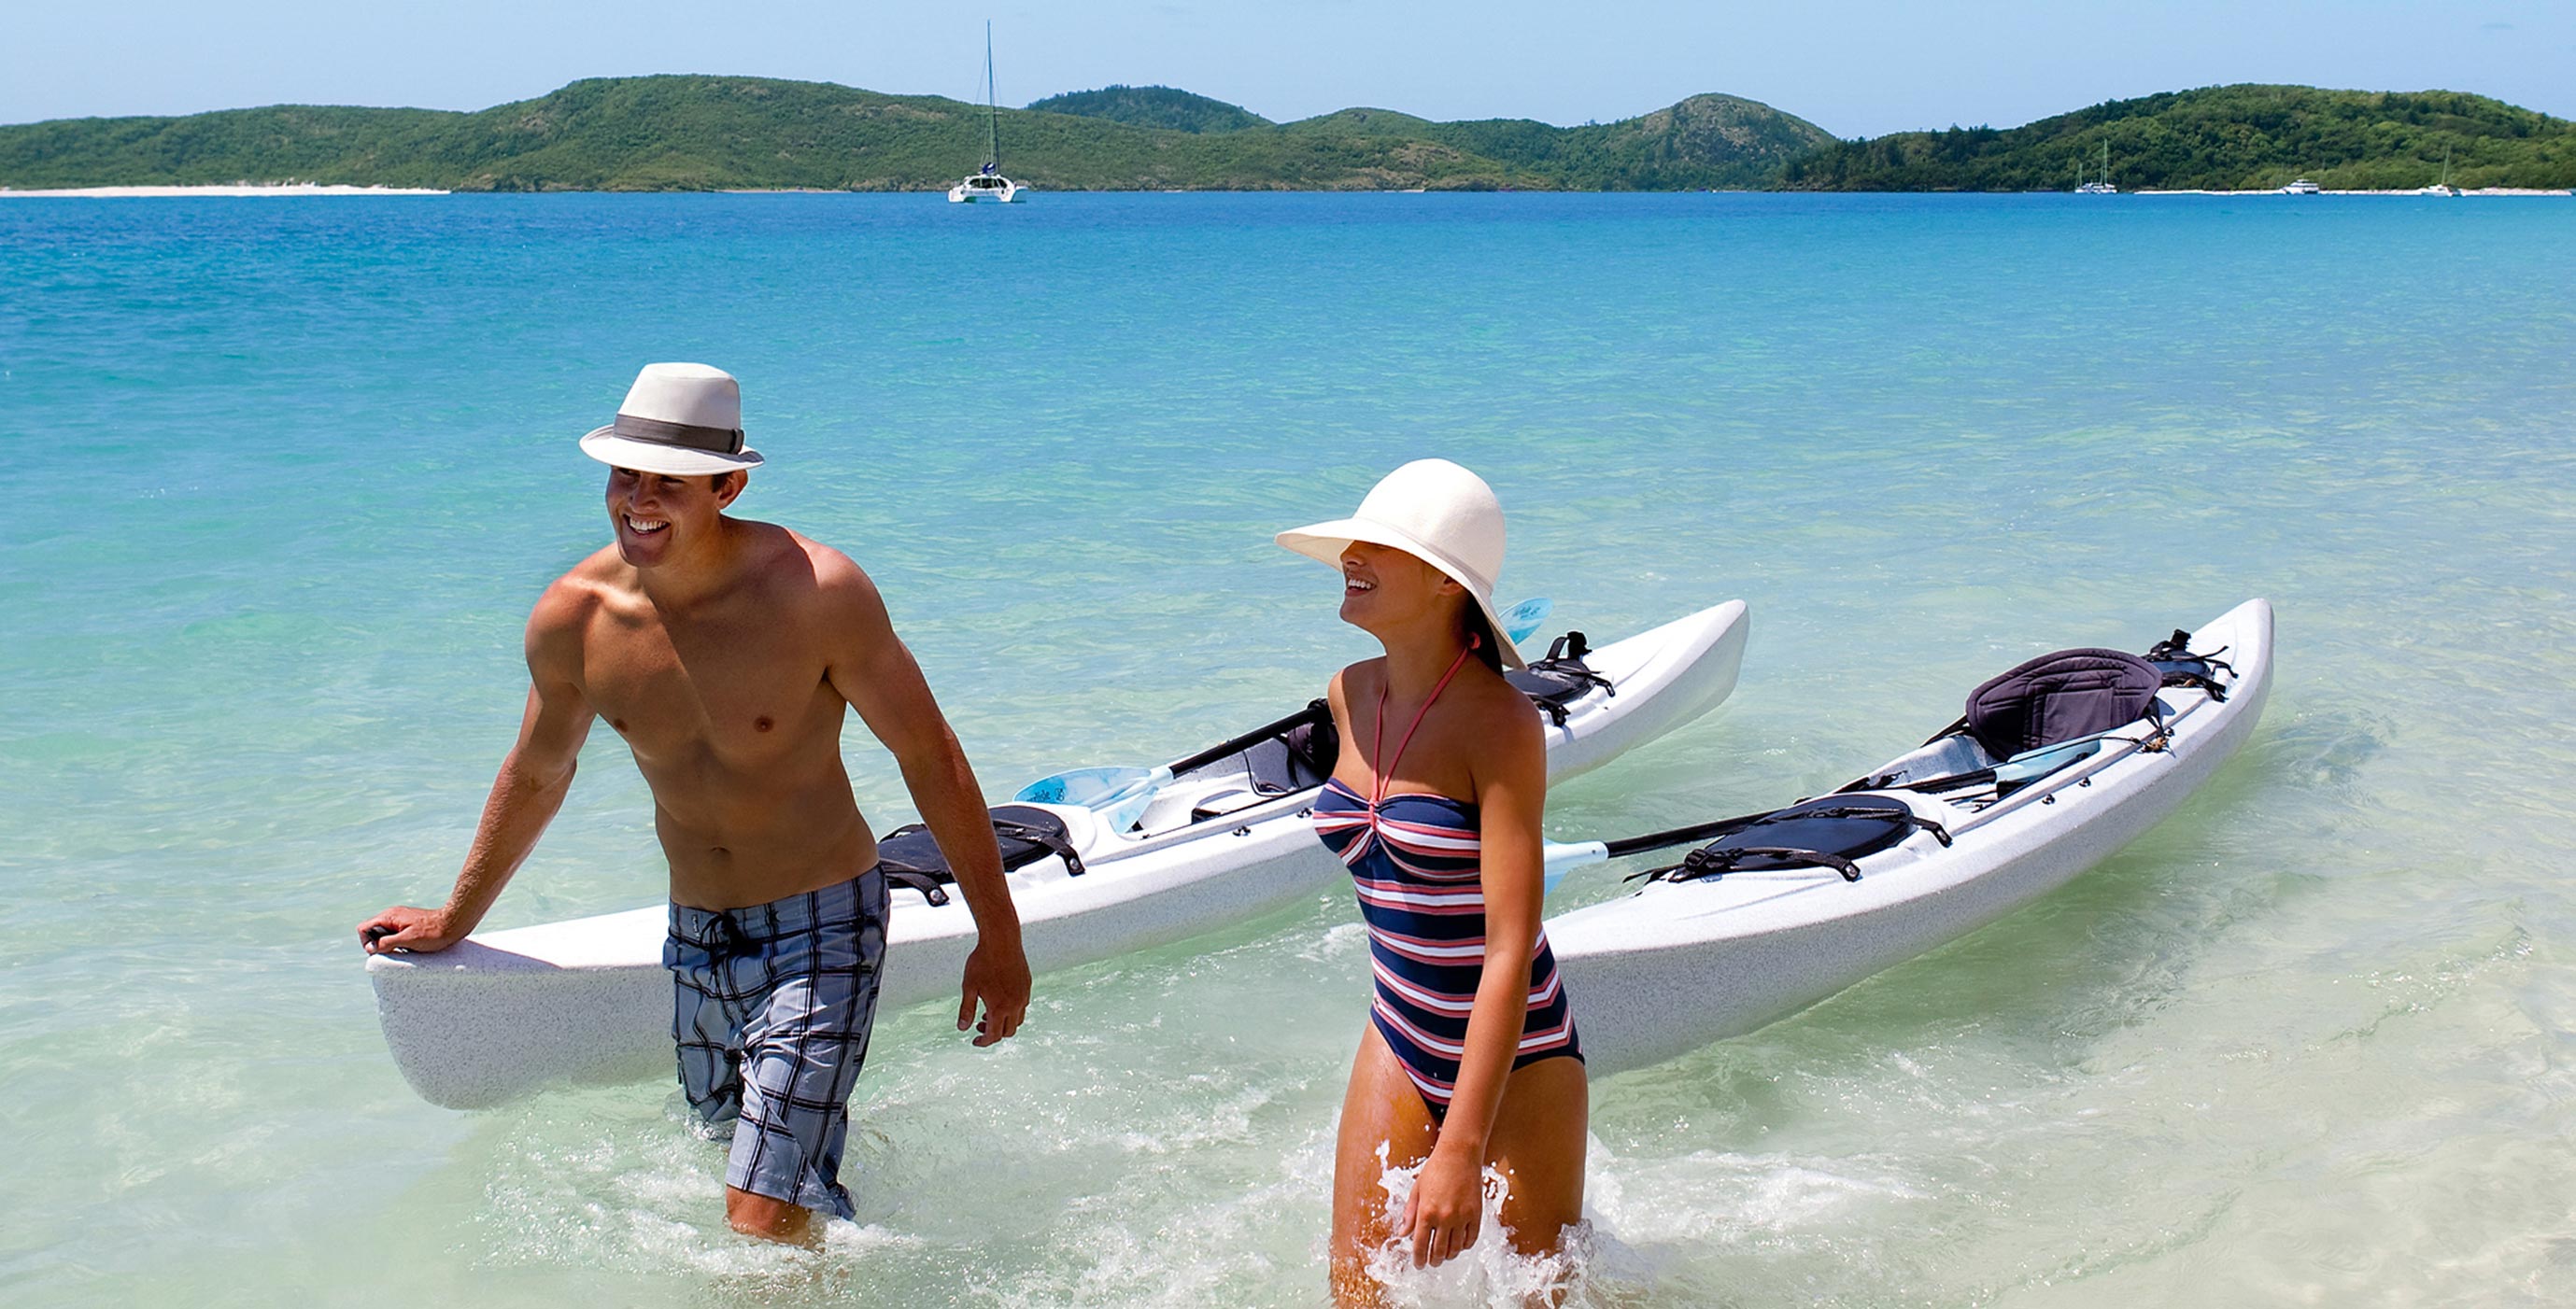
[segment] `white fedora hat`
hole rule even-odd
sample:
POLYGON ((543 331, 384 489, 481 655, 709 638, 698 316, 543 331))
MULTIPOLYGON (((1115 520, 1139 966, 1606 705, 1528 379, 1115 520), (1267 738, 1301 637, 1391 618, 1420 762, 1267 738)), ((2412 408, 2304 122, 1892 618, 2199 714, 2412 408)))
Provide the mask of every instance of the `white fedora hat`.
POLYGON ((1353 516, 1279 533, 1275 539, 1282 547, 1338 567, 1342 553, 1355 540, 1397 548, 1424 560, 1465 588, 1484 614, 1506 667, 1525 666, 1495 606, 1493 592, 1505 550, 1505 523, 1500 503, 1487 483, 1471 471, 1451 461, 1436 458, 1408 462, 1377 482, 1353 516))
POLYGON ((614 422, 587 433, 579 442, 584 454, 612 466, 676 476, 716 475, 763 464, 762 455, 745 446, 740 417, 740 394, 737 379, 722 370, 694 363, 657 363, 645 365, 619 408, 614 422))

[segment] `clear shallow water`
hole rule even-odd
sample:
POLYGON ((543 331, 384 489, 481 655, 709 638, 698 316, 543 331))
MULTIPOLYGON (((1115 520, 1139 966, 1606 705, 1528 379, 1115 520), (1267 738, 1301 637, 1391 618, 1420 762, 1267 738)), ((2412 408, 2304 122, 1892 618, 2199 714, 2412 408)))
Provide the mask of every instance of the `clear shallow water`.
MULTIPOLYGON (((686 1135, 667 1087, 579 1091, 473 1116, 421 1105, 385 1059, 348 926, 386 902, 442 895, 516 715, 519 623, 541 585, 601 539, 595 469, 573 449, 646 359, 706 359, 741 374, 764 470, 744 506, 847 548, 874 572, 994 794, 1062 764, 1162 759, 1298 702, 1363 644, 1333 623, 1327 574, 1267 544, 1270 530, 1343 511, 1394 462, 1446 453, 1493 480, 1514 517, 1505 597, 1555 596, 1559 622, 1613 635, 1731 595, 1755 606, 1743 686, 1721 713, 1556 794, 1555 835, 1613 834, 1787 799, 1836 782, 1946 722, 1968 685, 2041 648, 2142 643, 2260 593, 2280 606, 2281 678, 2262 732, 2207 792, 2129 851, 2031 909, 1756 1035, 1595 1086, 1593 1300, 1624 1304, 2550 1303, 2576 1292, 2576 900, 2565 890, 2576 696, 2576 241, 2564 200, 1261 196, 1045 196, 1006 211, 891 197, 586 197, 0 204, 0 434, 13 470, 0 567, 0 1289, 12 1303, 377 1301, 390 1291, 515 1303, 1303 1304, 1319 1299, 1331 1122, 1364 1003, 1365 957, 1346 894, 1197 942, 1045 979, 1021 1040, 972 1053, 928 1010, 887 1017, 861 1088, 851 1174, 864 1216, 819 1260, 746 1247, 716 1217, 717 1150, 686 1135)), ((651 902, 660 878, 642 786, 602 733, 567 810, 493 916, 497 927, 651 902)), ((852 767, 881 824, 904 808, 893 770, 853 732, 852 767)), ((1596 870, 1552 908, 1617 893, 1596 870)))

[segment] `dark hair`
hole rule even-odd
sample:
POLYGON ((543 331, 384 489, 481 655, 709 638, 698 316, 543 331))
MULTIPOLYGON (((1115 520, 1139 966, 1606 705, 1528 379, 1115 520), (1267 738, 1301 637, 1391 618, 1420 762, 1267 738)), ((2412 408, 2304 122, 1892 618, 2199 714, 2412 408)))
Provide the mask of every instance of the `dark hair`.
POLYGON ((1490 669, 1498 673, 1503 672, 1502 642, 1481 606, 1471 594, 1465 598, 1463 625, 1478 658, 1490 669))

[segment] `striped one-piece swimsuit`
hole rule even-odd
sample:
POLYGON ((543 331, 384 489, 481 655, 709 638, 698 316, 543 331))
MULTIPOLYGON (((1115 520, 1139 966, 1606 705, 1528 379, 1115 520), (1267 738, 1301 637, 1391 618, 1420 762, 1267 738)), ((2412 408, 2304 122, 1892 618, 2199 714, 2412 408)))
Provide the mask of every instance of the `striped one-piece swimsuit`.
MULTIPOLYGON (((1448 797, 1410 792, 1364 798, 1336 779, 1327 782, 1312 810, 1318 836, 1350 867, 1370 942, 1374 985, 1371 1019, 1438 1121, 1444 1118, 1454 1090, 1476 990, 1483 972, 1485 920, 1477 806, 1448 797)), ((1527 1009, 1512 1069, 1557 1056, 1582 1057, 1572 1014, 1544 928, 1537 936, 1530 966, 1527 1009)), ((1378 772, 1381 793, 1396 760, 1378 772)))

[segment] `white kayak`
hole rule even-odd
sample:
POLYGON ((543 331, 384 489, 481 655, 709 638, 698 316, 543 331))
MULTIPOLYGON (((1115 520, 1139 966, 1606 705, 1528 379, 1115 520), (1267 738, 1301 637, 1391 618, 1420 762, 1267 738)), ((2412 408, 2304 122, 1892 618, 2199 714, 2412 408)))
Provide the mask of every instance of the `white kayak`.
MULTIPOLYGON (((656 907, 481 934, 438 954, 374 954, 366 960, 385 1037, 402 1073, 422 1098, 453 1109, 491 1106, 556 1083, 619 1083, 674 1076, 671 981, 661 964, 668 909, 656 907)), ((1009 873, 1030 965, 1041 973, 1193 936, 1293 904, 1348 874, 1313 835, 1307 814, 1323 776, 1280 741, 1181 770, 1122 831, 1085 806, 1023 805, 1060 821, 1082 870, 1048 854, 1009 873)), ((1560 688, 1547 733, 1550 782, 1581 774, 1714 709, 1735 686, 1748 628, 1745 604, 1733 600, 1588 652, 1581 661, 1608 686, 1577 680, 1560 688)), ((888 1010, 934 999, 952 999, 975 934, 961 899, 896 887, 878 1004, 888 1010)))
MULTIPOLYGON (((1549 918, 1545 928, 1574 1004, 1589 1071, 1599 1076, 1646 1065, 1767 1025, 1879 971, 1991 923, 2097 864, 2170 813, 2251 735, 2261 714, 2272 678, 2273 616, 2269 604, 2257 598, 2190 634, 2189 651, 2217 658, 2207 675, 2223 693, 2169 683, 2154 694, 2162 716, 2102 734, 2099 748, 2018 784, 1913 790, 1931 778, 1979 779, 1999 762, 1969 735, 1946 735, 1881 767, 1829 802, 1889 796, 1948 834, 1948 844, 1919 824, 1892 847, 1849 860, 1856 882, 1831 866, 1779 867, 1649 883, 1632 895, 1549 918)), ((1758 844, 1766 838, 1747 834, 1733 844, 1758 844)))

